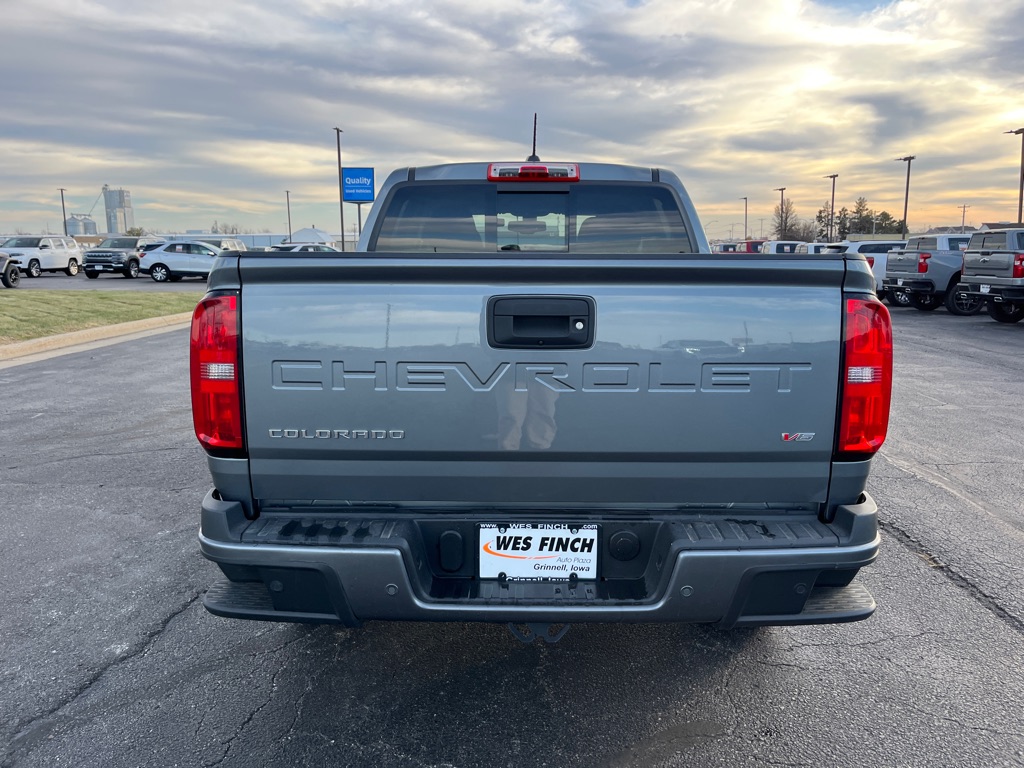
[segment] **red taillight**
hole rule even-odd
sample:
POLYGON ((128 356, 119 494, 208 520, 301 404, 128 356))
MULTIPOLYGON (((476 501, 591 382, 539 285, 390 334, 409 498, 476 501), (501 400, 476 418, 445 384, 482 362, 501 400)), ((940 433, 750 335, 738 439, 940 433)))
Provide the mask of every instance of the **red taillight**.
POLYGON ((928 260, 932 257, 932 253, 922 252, 918 254, 917 272, 922 274, 928 272, 928 260))
POLYGON ((219 295, 202 299, 193 313, 191 332, 190 374, 194 430, 199 441, 206 450, 226 450, 239 451, 244 448, 242 425, 239 377, 238 297, 234 295, 219 295))
POLYGON ((487 177, 489 181, 539 181, 574 182, 580 180, 579 165, 571 163, 547 163, 543 164, 529 163, 492 163, 488 166, 487 177))
POLYGON ((866 258, 867 262, 872 269, 873 269, 874 261, 874 256, 870 255, 867 255, 866 258))
POLYGON ((1012 272, 1012 278, 1024 278, 1024 253, 1016 253, 1014 257, 1012 272))
POLYGON ((878 450, 885 440, 889 417, 892 383, 892 363, 893 351, 891 321, 888 311, 877 299, 856 299, 846 299, 844 366, 840 412, 840 426, 837 444, 837 457, 849 459, 865 458, 878 450))

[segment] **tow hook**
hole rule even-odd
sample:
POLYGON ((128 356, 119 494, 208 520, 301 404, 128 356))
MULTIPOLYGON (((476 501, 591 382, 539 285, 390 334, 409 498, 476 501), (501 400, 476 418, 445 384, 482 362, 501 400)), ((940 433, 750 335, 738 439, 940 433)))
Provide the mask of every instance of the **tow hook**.
POLYGON ((533 623, 528 623, 521 625, 509 622, 508 627, 514 637, 525 644, 529 644, 538 639, 543 639, 546 643, 551 644, 559 642, 569 630, 571 625, 567 624, 533 623))

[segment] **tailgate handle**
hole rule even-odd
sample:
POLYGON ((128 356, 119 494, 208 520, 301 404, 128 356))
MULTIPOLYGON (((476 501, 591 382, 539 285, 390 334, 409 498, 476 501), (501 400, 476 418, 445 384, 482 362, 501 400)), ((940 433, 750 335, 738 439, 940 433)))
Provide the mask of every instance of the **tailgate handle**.
POLYGON ((594 301, 591 297, 571 296, 496 296, 489 299, 487 309, 487 324, 488 342, 491 347, 529 349, 548 347, 563 349, 570 348, 586 348, 592 345, 594 328, 594 301))

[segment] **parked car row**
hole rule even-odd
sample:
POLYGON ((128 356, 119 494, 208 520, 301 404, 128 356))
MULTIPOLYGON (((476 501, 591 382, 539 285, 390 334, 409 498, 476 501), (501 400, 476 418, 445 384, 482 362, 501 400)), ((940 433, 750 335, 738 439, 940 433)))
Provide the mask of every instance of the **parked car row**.
MULTIPOLYGON (((140 274, 147 274, 156 282, 177 281, 185 277, 207 277, 217 255, 227 250, 246 250, 245 243, 235 238, 215 237, 184 241, 167 241, 153 237, 119 236, 105 239, 95 248, 84 251, 74 238, 61 236, 17 236, 0 243, 0 279, 5 287, 18 287, 22 274, 36 278, 44 272, 62 272, 73 277, 83 271, 87 278, 96 279, 105 273, 134 279, 140 274)), ((320 243, 283 243, 268 250, 287 252, 336 252, 336 248, 320 243)))

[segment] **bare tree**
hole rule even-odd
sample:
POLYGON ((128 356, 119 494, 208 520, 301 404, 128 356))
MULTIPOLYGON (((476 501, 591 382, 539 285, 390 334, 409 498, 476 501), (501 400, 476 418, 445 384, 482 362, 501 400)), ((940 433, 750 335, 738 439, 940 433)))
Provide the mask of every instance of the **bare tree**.
POLYGON ((794 236, 794 230, 798 222, 794 206, 791 200, 787 199, 780 205, 776 205, 774 209, 773 220, 773 229, 776 239, 783 240, 789 240, 796 239, 794 236))

